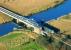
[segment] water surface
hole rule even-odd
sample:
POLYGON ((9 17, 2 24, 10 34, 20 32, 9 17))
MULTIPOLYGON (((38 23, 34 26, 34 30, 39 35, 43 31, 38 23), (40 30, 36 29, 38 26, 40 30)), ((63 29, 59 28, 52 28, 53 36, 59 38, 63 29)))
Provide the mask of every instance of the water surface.
MULTIPOLYGON (((29 17, 32 18, 35 20, 37 21, 35 22, 40 22, 41 20, 46 21, 48 21, 52 19, 55 19, 63 15, 67 14, 71 12, 71 0, 64 0, 67 1, 62 4, 54 8, 52 8, 48 10, 35 14, 29 17)), ((11 22, 12 23, 8 23, 0 25, 0 35, 4 35, 12 31, 15 26, 16 28, 16 24, 15 24, 11 22)))
POLYGON ((12 22, 11 22, 4 24, 0 24, 0 36, 4 35, 12 31, 14 27, 17 27, 17 25, 12 22))

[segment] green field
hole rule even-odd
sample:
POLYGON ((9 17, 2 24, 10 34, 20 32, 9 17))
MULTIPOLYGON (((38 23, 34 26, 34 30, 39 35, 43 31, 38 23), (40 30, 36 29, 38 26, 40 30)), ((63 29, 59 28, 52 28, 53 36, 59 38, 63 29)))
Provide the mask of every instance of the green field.
POLYGON ((32 39, 26 35, 25 36, 25 31, 21 32, 22 31, 16 31, 12 33, 10 33, 2 37, 0 37, 0 43, 1 43, 6 46, 7 50, 45 50, 42 46, 35 41, 32 40, 34 39, 32 39))

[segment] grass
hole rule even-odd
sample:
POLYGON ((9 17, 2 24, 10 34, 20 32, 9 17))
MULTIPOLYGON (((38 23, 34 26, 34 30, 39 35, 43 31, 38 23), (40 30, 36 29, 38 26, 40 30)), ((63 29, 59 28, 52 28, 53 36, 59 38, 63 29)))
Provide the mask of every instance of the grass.
POLYGON ((67 15, 63 17, 61 18, 63 19, 71 19, 71 15, 67 15))
POLYGON ((25 46, 24 49, 27 50, 43 50, 42 46, 41 48, 40 45, 35 43, 36 42, 31 42, 31 43, 25 46))
POLYGON ((22 34, 20 33, 16 33, 14 34, 10 34, 6 36, 0 38, 0 41, 4 42, 2 41, 7 41, 11 39, 13 39, 19 36, 20 35, 22 34))
POLYGON ((42 46, 33 41, 32 40, 29 44, 21 45, 14 48, 9 48, 9 50, 46 50, 42 47, 40 47, 42 46))
POLYGON ((17 0, 13 1, 9 1, 5 0, 7 1, 3 0, 5 1, 0 0, 0 5, 5 7, 18 13, 22 15, 27 16, 31 14, 37 13, 41 11, 46 10, 49 8, 54 7, 54 6, 59 4, 65 0, 51 0, 53 1, 49 0, 18 0, 20 1, 17 0), (40 2, 39 3, 39 1, 40 1, 40 2), (18 4, 18 2, 19 2, 19 3, 18 4))
MULTIPOLYGON (((7 50, 45 50, 44 47, 41 46, 40 44, 37 43, 35 41, 29 40, 30 39, 30 37, 28 37, 28 36, 22 33, 26 33, 25 31, 21 33, 21 32, 17 32, 16 31, 7 35, 2 37, 0 37, 0 43, 3 43, 4 45, 6 45, 7 48, 7 50), (22 38, 22 37, 27 36, 27 37, 25 37, 25 39, 19 39, 22 38), (28 41, 27 42, 24 42, 23 40, 27 40, 28 39, 28 41), (23 41, 23 42, 19 43, 19 40, 23 41), (20 44, 19 46, 18 44, 20 44), (15 40, 13 41, 13 40, 15 40), (22 36, 21 35, 22 35, 22 36), (29 38, 29 39, 28 38, 29 38), (17 45, 17 46, 16 46, 17 45)), ((29 32, 28 33, 29 33, 29 32)))

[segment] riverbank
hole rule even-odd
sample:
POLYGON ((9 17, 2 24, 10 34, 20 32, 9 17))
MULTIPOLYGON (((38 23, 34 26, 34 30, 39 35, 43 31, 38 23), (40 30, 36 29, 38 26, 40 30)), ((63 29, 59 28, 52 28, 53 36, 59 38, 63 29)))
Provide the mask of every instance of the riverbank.
POLYGON ((2 13, 0 13, 0 24, 6 23, 12 21, 13 19, 6 15, 2 13))
POLYGON ((49 0, 13 0, 15 1, 9 0, 10 1, 6 0, 0 0, 1 6, 3 6, 9 9, 22 15, 27 16, 41 11, 45 10, 49 8, 53 8, 56 4, 57 5, 61 3, 65 1, 63 0, 51 0, 53 1, 49 0))
MULTIPOLYGON (((44 50, 44 47, 43 47, 37 43, 36 44, 35 39, 39 37, 40 36, 34 33, 29 30, 22 29, 18 29, 16 30, 15 30, 4 36, 0 37, 0 43, 5 44, 3 45, 7 47, 6 49, 4 46, 5 49, 10 50, 23 50, 21 49, 26 50, 32 49, 31 50, 33 49, 31 48, 39 50, 44 50)), ((0 47, 0 49, 1 49, 1 48, 0 47)))
POLYGON ((71 35, 71 13, 70 13, 66 15, 64 15, 56 19, 52 20, 48 22, 46 22, 53 26, 61 30, 61 32, 64 32, 64 34, 71 35))

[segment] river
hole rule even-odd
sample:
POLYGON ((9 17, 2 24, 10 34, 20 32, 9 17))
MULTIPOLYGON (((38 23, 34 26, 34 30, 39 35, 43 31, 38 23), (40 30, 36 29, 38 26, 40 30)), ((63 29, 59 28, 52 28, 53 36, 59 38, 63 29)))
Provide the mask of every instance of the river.
MULTIPOLYGON (((62 4, 54 8, 49 9, 38 13, 28 17, 35 19, 33 20, 36 20, 36 22, 40 22, 41 20, 46 21, 48 21, 52 19, 55 19, 63 15, 67 14, 71 12, 71 0, 64 0, 66 1, 62 4)), ((0 35, 4 35, 12 31, 15 26, 16 28, 16 24, 15 24, 11 22, 10 23, 2 24, 0 26, 0 35)))

